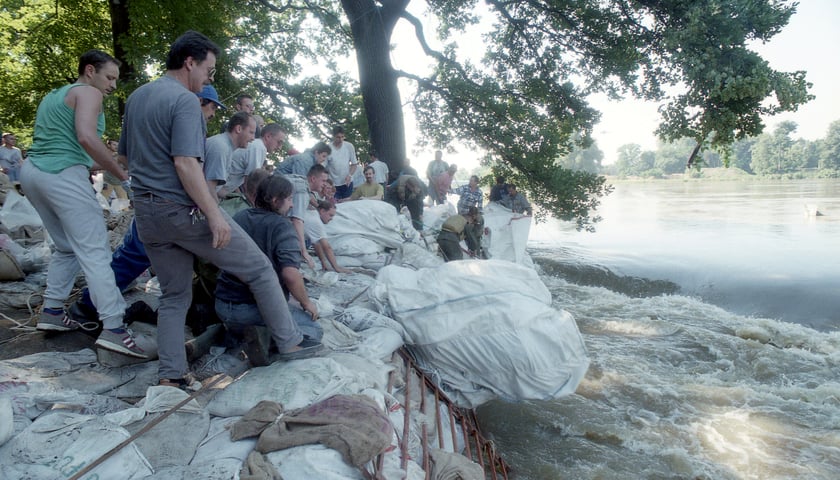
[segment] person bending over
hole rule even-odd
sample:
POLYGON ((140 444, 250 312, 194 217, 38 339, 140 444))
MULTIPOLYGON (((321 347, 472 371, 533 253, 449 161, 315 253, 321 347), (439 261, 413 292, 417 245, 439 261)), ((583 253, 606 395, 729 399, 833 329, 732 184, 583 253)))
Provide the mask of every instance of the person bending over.
POLYGON ((339 273, 352 273, 351 271, 339 265, 325 233, 324 225, 329 223, 336 214, 336 208, 335 204, 329 201, 319 201, 315 210, 308 210, 306 219, 304 224, 306 237, 308 239, 320 261, 324 270, 333 270, 339 273))
MULTIPOLYGON (((318 317, 318 309, 308 296, 299 269, 302 259, 295 230, 287 214, 292 205, 293 186, 285 177, 277 175, 266 178, 259 184, 255 197, 255 207, 241 211, 232 217, 254 241, 270 260, 278 277, 287 302, 291 293, 301 306, 290 303, 289 308, 293 319, 304 336, 305 345, 311 348, 286 355, 278 355, 279 359, 302 358, 320 350, 319 340, 323 337, 323 329, 316 321, 318 317)), ((263 317, 249 288, 234 275, 222 270, 217 280, 215 307, 217 314, 233 337, 242 336, 246 342, 246 352, 253 367, 269 364, 269 345, 271 336, 277 335, 275 321, 263 317)))

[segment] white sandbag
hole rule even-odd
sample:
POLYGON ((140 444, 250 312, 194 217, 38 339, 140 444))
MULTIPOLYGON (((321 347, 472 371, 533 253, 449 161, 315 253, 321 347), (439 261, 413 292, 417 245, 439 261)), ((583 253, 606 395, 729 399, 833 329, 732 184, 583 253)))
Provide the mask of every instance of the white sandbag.
POLYGON ((362 267, 368 269, 372 270, 377 271, 386 265, 390 262, 392 258, 392 254, 388 253, 381 253, 377 254, 364 255, 358 258, 362 267))
POLYGON ((525 265, 531 265, 531 257, 527 255, 526 250, 532 217, 514 213, 510 210, 495 202, 491 202, 484 209, 483 214, 485 227, 491 232, 482 239, 482 247, 487 251, 490 258, 509 261, 525 265))
POLYGON ((212 415, 226 417, 243 415, 260 401, 267 400, 278 402, 286 409, 301 408, 338 394, 354 394, 372 385, 372 381, 358 372, 353 372, 329 358, 312 358, 287 362, 278 362, 268 366, 255 368, 220 392, 207 404, 207 409, 212 415))
MULTIPOLYGON (((193 399, 161 422, 155 428, 148 431, 138 438, 133 443, 144 455, 155 470, 173 466, 186 466, 194 455, 196 449, 206 436, 210 425, 209 415, 201 408, 197 401, 193 399), (177 431, 177 436, 171 433, 177 431)), ((188 397, 187 393, 175 387, 161 386, 148 387, 146 398, 137 403, 137 407, 105 416, 107 420, 123 426, 130 432, 137 432, 188 397)))
POLYGON ((129 209, 130 207, 130 200, 128 199, 114 198, 110 203, 110 210, 112 214, 116 214, 129 209))
POLYGON ((360 257, 340 255, 336 255, 335 257, 338 264, 343 267, 349 269, 362 267, 363 263, 360 257))
POLYGON ((110 211, 110 204, 109 200, 105 198, 100 192, 96 193, 96 199, 98 202, 101 208, 104 210, 110 211))
MULTIPOLYGON (((284 479, 350 480, 365 480, 360 470, 344 462, 339 452, 321 445, 303 445, 269 453, 265 455, 266 459, 275 466, 284 479)), ((372 202, 350 202, 354 203, 374 203, 372 202)))
POLYGON ((26 227, 43 228, 42 220, 35 209, 27 199, 19 194, 13 189, 8 191, 5 202, 0 210, 0 221, 10 232, 14 232, 22 227, 26 227))
POLYGON ((43 300, 42 296, 43 288, 44 287, 23 281, 14 282, 10 281, 0 282, 0 308, 5 308, 25 310, 31 307, 36 307, 42 304, 43 300))
POLYGON ((351 306, 341 311, 335 318, 342 323, 357 332, 377 327, 392 329, 402 335, 406 332, 400 323, 386 316, 372 310, 355 306, 351 306))
POLYGON ((32 400, 37 409, 46 410, 53 408, 58 408, 85 415, 93 415, 100 416, 121 411, 132 407, 131 405, 121 400, 110 396, 94 394, 86 392, 81 392, 74 390, 66 389, 53 392, 31 396, 32 400))
POLYGON ((412 243, 406 243, 402 245, 400 253, 400 265, 415 269, 424 268, 431 268, 436 267, 444 263, 443 259, 435 253, 437 250, 437 244, 433 237, 429 245, 430 250, 423 246, 412 243))
POLYGON ((371 298, 405 327, 408 345, 422 367, 433 372, 450 391, 457 392, 453 399, 462 406, 473 408, 496 396, 509 400, 549 399, 573 393, 589 366, 586 349, 573 317, 569 313, 551 308, 551 294, 533 270, 509 262, 487 260, 450 262, 433 269, 412 270, 391 265, 378 272, 377 285, 370 289, 371 298))
POLYGON ((184 466, 171 466, 158 469, 154 475, 145 478, 142 480, 226 480, 237 479, 242 466, 242 462, 236 459, 220 458, 197 464, 192 464, 184 466))
POLYGON ((230 427, 242 418, 237 416, 235 417, 212 417, 207 435, 198 447, 190 465, 197 465, 208 464, 218 459, 231 459, 236 460, 241 464, 254 449, 257 443, 258 437, 245 438, 238 441, 232 441, 230 437, 230 427))
POLYGON ((390 358, 395 351, 404 345, 403 337, 396 331, 389 328, 375 327, 359 332, 363 339, 358 345, 355 351, 362 356, 373 359, 385 359, 390 358))
MULTIPOLYGON (((125 426, 142 420, 150 413, 162 413, 168 411, 189 396, 186 392, 174 387, 155 385, 147 388, 145 398, 136 403, 135 407, 112 413, 105 416, 106 419, 113 423, 121 426, 125 426)), ((196 400, 194 399, 179 408, 179 412, 198 414, 202 414, 203 410, 196 400)))
POLYGON ((361 373, 366 378, 370 380, 371 389, 386 390, 390 373, 396 368, 393 365, 384 363, 381 359, 363 355, 358 352, 330 352, 329 357, 333 359, 340 364, 352 371, 361 373))
MULTIPOLYGON (((149 430, 134 440, 133 444, 148 460, 154 470, 172 466, 186 466, 194 455, 198 446, 206 436, 209 429, 210 417, 206 412, 196 413, 183 413, 179 411, 168 416, 153 428, 149 430)), ((161 413, 147 415, 142 421, 125 426, 130 433, 135 433, 164 414, 161 413)))
POLYGON ((436 232, 440 231, 441 227, 448 217, 457 213, 456 207, 448 201, 439 205, 435 205, 424 209, 423 218, 424 227, 436 236, 436 232))
MULTIPOLYGON (((422 310, 426 312, 437 307, 457 300, 483 296, 491 300, 496 293, 509 292, 517 292, 523 295, 524 299, 550 305, 551 295, 548 289, 541 281, 535 271, 509 262, 492 260, 466 260, 444 263, 436 268, 416 270, 394 266, 387 266, 378 273, 375 284, 368 290, 369 297, 377 306, 380 312, 397 320, 411 333, 401 316, 409 316, 422 310)), ((442 330, 436 321, 426 322, 429 331, 442 330)), ((424 324, 412 324, 412 328, 422 328, 424 324)), ((437 322, 447 322, 451 320, 438 318, 437 322)), ((417 339, 412 337, 409 343, 417 343, 417 339)), ((447 335, 443 330, 440 335, 447 335)))
MULTIPOLYGON (((31 473, 23 478, 44 479, 69 478, 86 466, 90 464, 130 436, 126 430, 100 418, 61 412, 56 412, 40 417, 27 428, 0 448, 0 465, 16 464, 28 467, 24 470, 31 473), (49 470, 37 467, 46 466, 49 470)), ((99 478, 142 479, 153 473, 151 466, 147 460, 132 443, 117 452, 91 471, 85 478, 99 478)))
POLYGON ((370 239, 355 235, 342 235, 329 238, 330 244, 335 254, 345 256, 359 256, 369 254, 376 254, 383 251, 385 247, 378 243, 370 239))
POLYGON ((14 415, 12 410, 11 399, 8 397, 0 397, 0 446, 4 445, 12 436, 14 432, 14 415))
POLYGON ((406 240, 401 234, 399 217, 393 206, 387 202, 371 201, 344 202, 337 205, 336 214, 332 221, 325 226, 325 231, 331 239, 350 235, 371 240, 384 247, 396 248, 406 240))

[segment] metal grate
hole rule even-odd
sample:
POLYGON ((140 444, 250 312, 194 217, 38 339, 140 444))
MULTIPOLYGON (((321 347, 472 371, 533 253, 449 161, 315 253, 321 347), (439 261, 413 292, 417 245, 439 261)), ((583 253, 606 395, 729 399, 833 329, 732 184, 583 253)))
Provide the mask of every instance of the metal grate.
MULTIPOLYGON (((508 480, 508 467, 491 442, 482 435, 474 411, 464 409, 455 405, 433 381, 419 369, 405 348, 400 348, 396 353, 402 360, 404 368, 404 401, 402 406, 405 412, 402 438, 400 438, 401 469, 405 472, 410 459, 409 450, 409 439, 412 409, 425 415, 429 412, 427 401, 428 393, 434 394, 434 415, 438 445, 445 446, 445 435, 449 435, 453 445, 457 446, 461 442, 464 447, 463 451, 453 453, 461 454, 481 466, 486 480, 508 480), (415 384, 419 384, 419 407, 412 404, 412 377, 415 384), (444 423, 441 411, 442 404, 445 408, 449 427, 448 432, 444 432, 444 423), (456 430, 456 422, 461 428, 456 430)), ((426 480, 430 479, 431 471, 427 423, 421 422, 421 431, 422 461, 418 462, 426 473, 426 480)), ((375 473, 368 478, 380 479, 383 465, 383 457, 381 454, 375 463, 375 473)), ((390 395, 393 391, 396 373, 391 371, 387 390, 390 395)), ((391 359, 396 364, 396 358, 391 359)))

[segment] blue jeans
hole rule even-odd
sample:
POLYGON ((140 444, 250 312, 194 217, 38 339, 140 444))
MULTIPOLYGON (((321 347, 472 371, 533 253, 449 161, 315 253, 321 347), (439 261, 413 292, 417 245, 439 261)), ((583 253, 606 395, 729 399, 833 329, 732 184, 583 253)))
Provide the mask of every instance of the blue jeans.
MULTIPOLYGON (((242 303, 234 303, 216 299, 215 304, 216 313, 230 333, 240 338, 245 327, 256 325, 265 325, 256 304, 242 303)), ((320 341, 323 336, 323 327, 317 322, 312 320, 311 315, 294 305, 288 305, 292 317, 303 335, 315 341, 320 341)))
POLYGON ((343 185, 338 185, 334 188, 336 188, 335 199, 338 200, 350 197, 352 193, 353 189, 353 184, 351 181, 349 184, 343 185))
MULTIPOLYGON (((146 254, 145 248, 139 237, 135 221, 133 218, 126 233, 122 243, 113 253, 110 265, 114 273, 117 286, 120 291, 124 291, 135 279, 151 266, 151 262, 146 254)), ((82 293, 81 302, 94 309, 88 289, 86 287, 82 293)))

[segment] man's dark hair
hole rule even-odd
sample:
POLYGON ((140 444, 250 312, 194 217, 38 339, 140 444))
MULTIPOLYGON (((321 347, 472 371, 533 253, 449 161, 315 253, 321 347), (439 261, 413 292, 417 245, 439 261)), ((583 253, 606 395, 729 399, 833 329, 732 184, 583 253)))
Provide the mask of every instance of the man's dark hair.
POLYGON ((372 166, 368 165, 363 169, 363 173, 368 171, 369 170, 373 171, 375 174, 375 170, 372 166))
POLYGON ((242 112, 238 112, 231 117, 228 122, 227 127, 227 131, 228 133, 232 132, 236 126, 241 126, 246 129, 250 122, 253 117, 254 116, 244 111, 242 112))
POLYGON ((497 184, 504 184, 506 179, 504 176, 498 175, 494 177, 497 184))
POLYGON ((93 65, 96 72, 100 71, 102 67, 109 63, 114 63, 118 68, 121 64, 121 62, 110 55, 100 50, 92 49, 81 55, 78 66, 78 75, 80 76, 84 74, 85 67, 88 65, 93 65))
POLYGON ((325 153, 331 153, 331 148, 327 143, 320 141, 314 145, 312 149, 315 154, 327 152, 325 153))
POLYGON ((165 66, 167 70, 177 70, 181 68, 188 57, 191 57, 198 62, 202 62, 206 59, 208 52, 212 52, 217 58, 221 53, 221 49, 212 41, 204 35, 196 31, 189 30, 176 39, 171 46, 168 53, 165 66))
POLYGON ((345 133, 344 129, 343 127, 339 125, 335 125, 332 129, 332 134, 335 135, 341 133, 345 133))
POLYGON ((267 210, 272 211, 272 199, 277 198, 284 199, 291 196, 293 192, 293 187, 290 181, 281 175, 272 175, 261 181, 257 188, 255 199, 255 207, 267 210))
POLYGON ((317 205, 317 209, 319 210, 328 211, 336 207, 336 206, 332 201, 328 200, 320 200, 317 205))
POLYGON ((246 176, 241 189, 247 197, 251 192, 256 198, 256 193, 260 183, 270 176, 269 172, 262 168, 258 168, 246 176))
POLYGON ((241 94, 236 97, 236 99, 235 104, 240 105, 241 105, 243 99, 249 99, 253 100, 253 96, 249 94, 241 94))
POLYGON ((511 183, 508 183, 507 186, 508 189, 515 189, 517 188, 515 184, 511 183))
POLYGON ((279 124, 275 123, 271 123, 266 125, 261 129, 260 136, 265 137, 270 134, 276 134, 280 132, 286 133, 285 131, 279 124))
POLYGON ((328 173, 327 169, 321 164, 317 164, 316 162, 316 164, 312 166, 309 170, 307 174, 307 177, 314 177, 317 175, 324 173, 328 173))
POLYGON ((470 175, 470 180, 475 179, 476 183, 480 183, 480 178, 476 175, 472 175, 471 177, 470 175))

